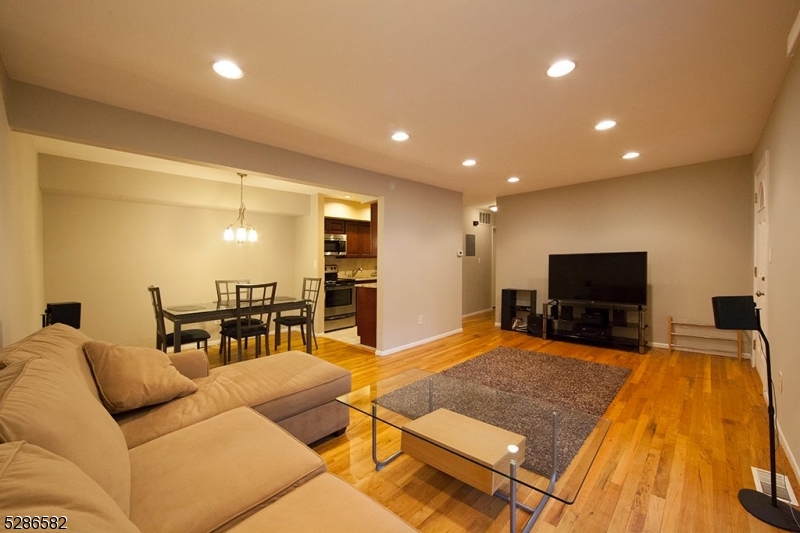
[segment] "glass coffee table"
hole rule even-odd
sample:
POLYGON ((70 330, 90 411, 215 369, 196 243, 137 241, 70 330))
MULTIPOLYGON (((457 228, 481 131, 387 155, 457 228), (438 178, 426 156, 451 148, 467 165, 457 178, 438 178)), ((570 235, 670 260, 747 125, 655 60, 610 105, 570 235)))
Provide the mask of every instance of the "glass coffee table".
POLYGON ((574 502, 610 426, 610 420, 486 386, 416 369, 412 369, 339 397, 337 401, 370 417, 372 425, 372 459, 379 471, 404 452, 486 493, 510 502, 511 531, 516 532, 516 509, 522 509, 531 515, 521 531, 529 531, 551 498, 568 505, 574 502), (379 421, 401 431, 401 449, 388 452, 386 457, 380 459, 377 425, 379 421), (535 509, 518 501, 519 487, 526 487, 543 495, 535 509))

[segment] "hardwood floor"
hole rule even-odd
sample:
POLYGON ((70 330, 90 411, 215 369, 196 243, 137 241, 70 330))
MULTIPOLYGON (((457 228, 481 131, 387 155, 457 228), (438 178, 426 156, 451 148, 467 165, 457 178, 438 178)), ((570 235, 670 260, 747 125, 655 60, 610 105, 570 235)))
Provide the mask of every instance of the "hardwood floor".
MULTIPOLYGON (((645 354, 540 339, 496 328, 492 312, 465 318, 462 333, 382 358, 364 349, 320 337, 316 356, 352 370, 355 389, 410 368, 439 371, 503 345, 631 368, 632 373, 604 415, 613 423, 574 505, 551 501, 534 528, 534 532, 752 532, 779 531, 748 515, 736 498, 740 488, 754 486, 750 466, 769 469, 767 415, 759 378, 748 362, 728 357, 654 349, 645 354)), ((380 472, 375 472, 371 457, 369 420, 354 411, 346 435, 317 443, 314 447, 332 471, 424 532, 509 531, 508 504, 482 493, 410 457, 402 455, 380 472)), ((380 436, 380 449, 388 452, 399 447, 399 432, 384 427, 380 436)), ((782 449, 778 451, 778 471, 788 475, 795 493, 800 487, 782 449)), ((540 495, 521 490, 527 504, 536 506, 540 495)), ((519 510, 517 520, 520 528, 527 514, 519 510)), ((217 348, 210 348, 212 361, 217 348)))

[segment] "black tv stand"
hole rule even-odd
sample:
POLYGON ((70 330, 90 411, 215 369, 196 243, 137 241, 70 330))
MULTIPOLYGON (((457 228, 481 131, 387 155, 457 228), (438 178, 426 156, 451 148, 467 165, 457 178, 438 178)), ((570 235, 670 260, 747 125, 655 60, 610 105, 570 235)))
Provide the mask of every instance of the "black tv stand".
POLYGON ((601 302, 552 300, 543 304, 542 327, 543 339, 551 338, 555 339, 597 343, 637 348, 642 355, 647 350, 645 315, 645 307, 601 302))

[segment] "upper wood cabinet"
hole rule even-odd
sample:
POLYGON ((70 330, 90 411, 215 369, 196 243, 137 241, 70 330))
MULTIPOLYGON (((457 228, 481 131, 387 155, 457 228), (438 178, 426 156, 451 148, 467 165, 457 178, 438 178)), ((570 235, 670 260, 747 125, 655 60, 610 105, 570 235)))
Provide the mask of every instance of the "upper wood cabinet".
POLYGON ((373 202, 371 205, 370 213, 371 211, 371 225, 370 229, 371 251, 373 257, 377 257, 378 243, 377 232, 378 234, 378 206, 377 202, 373 202))
POLYGON ((346 220, 342 219, 334 218, 329 218, 325 217, 324 222, 325 234, 346 234, 346 220))
POLYGON ((370 222, 362 221, 347 221, 346 225, 347 243, 347 257, 372 257, 370 222))

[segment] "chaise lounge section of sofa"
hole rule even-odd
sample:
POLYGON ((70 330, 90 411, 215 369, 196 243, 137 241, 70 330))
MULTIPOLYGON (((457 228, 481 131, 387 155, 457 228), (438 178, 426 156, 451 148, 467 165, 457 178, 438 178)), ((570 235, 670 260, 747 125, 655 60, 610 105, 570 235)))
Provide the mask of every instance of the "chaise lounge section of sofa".
MULTIPOLYGON (((174 400, 114 414, 130 448, 231 409, 244 406, 250 407, 282 426, 307 445, 333 433, 343 432, 350 420, 347 406, 335 401, 336 397, 351 391, 351 375, 349 371, 303 352, 292 351, 221 367, 209 369, 207 356, 201 349, 168 354, 173 366, 197 385, 197 392, 174 400)), ((53 324, 5 348, 0 353, 0 366, 34 356, 48 359, 64 365, 83 381, 91 394, 100 401, 101 397, 91 366, 84 353, 86 343, 98 343, 80 331, 64 324, 53 324)))
MULTIPOLYGON (((328 472, 323 460, 288 431, 248 405, 233 406, 232 401, 219 401, 220 390, 197 398, 192 408, 182 407, 168 416, 157 414, 160 407, 190 399, 211 382, 216 389, 231 384, 231 395, 245 404, 253 399, 251 385, 208 375, 191 380, 176 369, 203 369, 192 355, 173 367, 165 356, 101 344, 66 326, 50 326, 0 351, 0 507, 7 516, 64 520, 69 529, 81 531, 197 532, 226 531, 415 531, 395 515, 328 472), (130 395, 118 394, 137 387, 118 387, 119 383, 94 383, 108 379, 109 369, 98 362, 116 362, 109 375, 116 376, 139 356, 159 363, 142 373, 149 380, 155 375, 179 384, 177 398, 112 416, 108 409, 129 408, 130 395), (80 339, 84 358, 68 357, 80 339), (123 432, 128 418, 137 420, 136 431, 123 432), (155 420, 157 431, 142 431, 148 419, 155 420)), ((302 394, 303 385, 296 392, 284 388, 258 404, 276 404, 275 413, 292 413, 287 398, 302 394)), ((314 372, 300 383, 318 383, 314 372)), ((153 396, 152 387, 144 387, 145 396, 153 396)), ((255 364, 249 373, 259 372, 255 364)))

